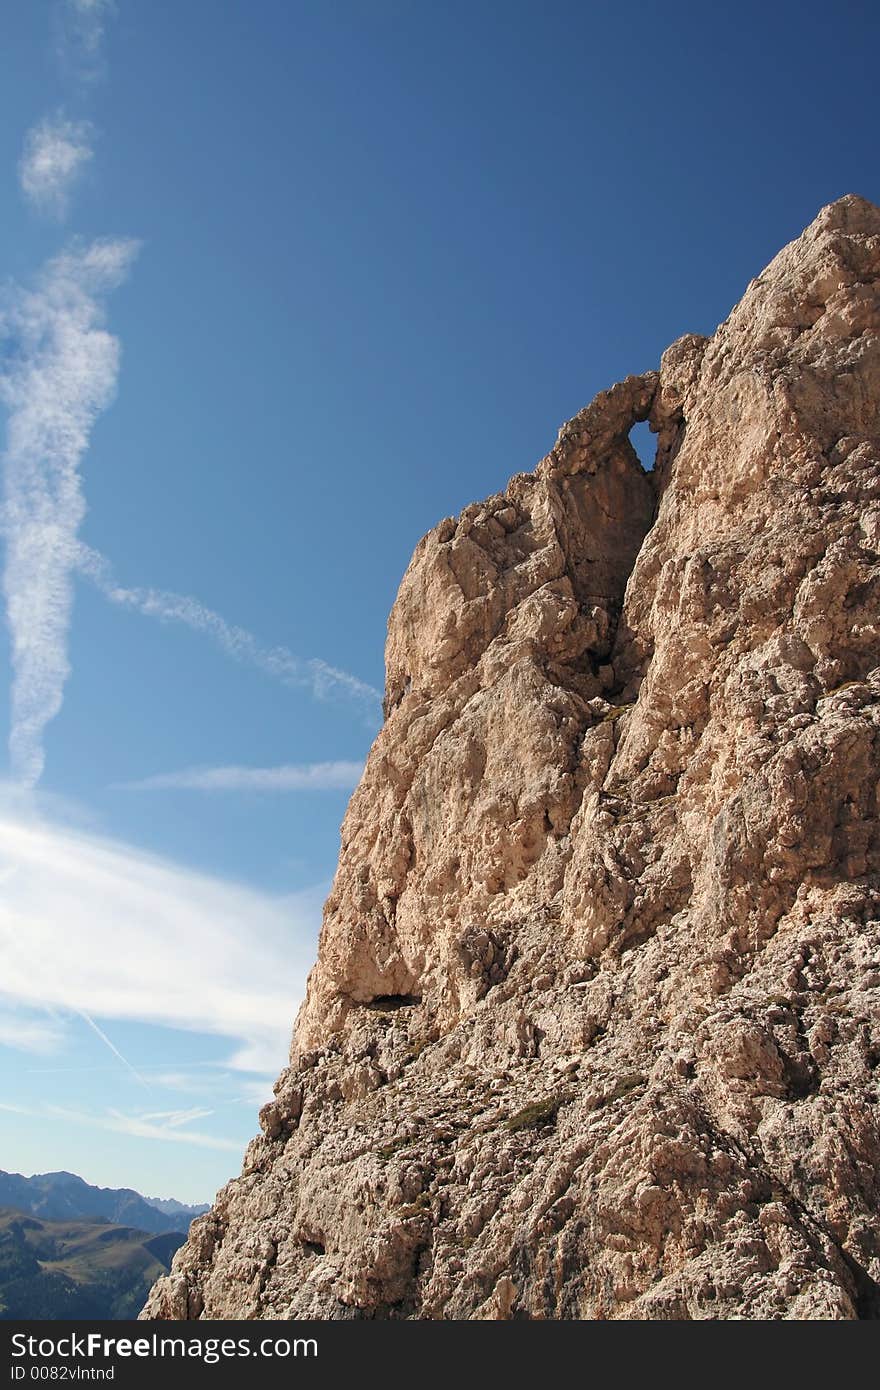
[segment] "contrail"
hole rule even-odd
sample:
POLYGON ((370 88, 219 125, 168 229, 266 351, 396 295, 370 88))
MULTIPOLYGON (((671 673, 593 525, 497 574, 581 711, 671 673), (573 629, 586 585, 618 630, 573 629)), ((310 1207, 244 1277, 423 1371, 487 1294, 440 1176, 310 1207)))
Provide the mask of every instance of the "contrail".
POLYGON ((85 511, 80 468, 95 420, 114 397, 119 365, 119 341, 104 328, 104 297, 123 280, 139 248, 133 240, 108 240, 70 248, 47 264, 33 289, 13 288, 0 305, 0 399, 8 408, 7 445, 3 461, 2 522, 6 545, 3 591, 12 646, 13 684, 9 746, 13 779, 26 788, 37 784, 44 766, 43 732, 60 709, 69 668, 67 642, 72 610, 74 571, 83 574, 113 603, 204 634, 234 660, 254 666, 289 686, 309 689, 319 700, 337 693, 360 703, 374 723, 382 697, 372 686, 318 658, 299 659, 284 646, 265 647, 249 631, 233 625, 192 597, 152 588, 126 588, 117 583, 108 560, 77 539, 85 511))
POLYGON ((95 420, 113 398, 118 374, 119 343, 104 327, 103 297, 123 280, 139 247, 132 240, 103 240, 84 247, 75 245, 48 263, 33 290, 13 289, 0 308, 0 337, 5 349, 0 366, 0 398, 8 409, 7 446, 3 461, 5 560, 3 590, 12 645, 13 676, 10 749, 13 778, 25 787, 37 784, 44 765, 43 733, 61 707, 68 670, 67 637, 73 600, 72 572, 77 556, 77 533, 85 512, 79 469, 95 420))
POLYGON ((116 581, 109 560, 84 543, 77 543, 76 568, 111 602, 165 622, 178 623, 206 636, 227 655, 237 662, 252 666, 292 687, 309 689, 316 698, 323 699, 336 692, 365 705, 372 716, 378 712, 382 697, 378 690, 349 673, 332 666, 319 658, 299 659, 285 646, 264 647, 250 631, 229 623, 218 614, 193 597, 153 588, 125 588, 116 581))
POLYGON ((152 775, 138 780, 114 784, 115 789, 133 791, 176 789, 213 792, 224 791, 282 792, 295 791, 354 790, 363 772, 363 762, 337 760, 314 764, 289 764, 272 767, 229 766, 192 768, 152 775))
POLYGON ((88 1014, 81 1010, 76 1010, 77 1015, 88 1025, 111 1052, 140 1084, 146 1089, 150 1089, 149 1084, 145 1079, 123 1055, 99 1026, 88 1014))

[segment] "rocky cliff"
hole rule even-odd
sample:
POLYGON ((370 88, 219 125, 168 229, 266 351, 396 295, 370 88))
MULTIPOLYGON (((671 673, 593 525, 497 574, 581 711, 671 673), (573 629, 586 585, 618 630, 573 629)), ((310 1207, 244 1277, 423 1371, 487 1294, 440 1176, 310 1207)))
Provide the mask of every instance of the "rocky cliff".
POLYGON ((167 1318, 851 1318, 880 1316, 880 630, 880 209, 849 196, 832 205, 757 278, 715 336, 680 338, 653 371, 605 391, 563 428, 549 456, 497 495, 443 522, 418 545, 388 623, 386 718, 344 822, 340 862, 291 1056, 238 1178, 222 1191, 150 1298, 148 1315, 167 1318), (656 468, 645 474, 627 438, 634 422, 648 419, 657 436, 656 468))

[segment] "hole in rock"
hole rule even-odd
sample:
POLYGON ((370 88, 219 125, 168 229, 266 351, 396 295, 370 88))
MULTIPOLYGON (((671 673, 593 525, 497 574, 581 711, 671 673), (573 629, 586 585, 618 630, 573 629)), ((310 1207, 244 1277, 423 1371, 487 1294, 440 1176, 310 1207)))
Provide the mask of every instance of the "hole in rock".
POLYGON ((656 458, 657 446, 657 437, 651 430, 647 421, 635 423, 629 433, 629 440, 643 468, 647 472, 653 470, 656 458))
POLYGON ((400 1009, 408 1007, 413 1007, 421 1003, 421 997, 412 995, 389 995, 387 996, 375 996, 364 1006, 370 1009, 387 1011, 400 1009))

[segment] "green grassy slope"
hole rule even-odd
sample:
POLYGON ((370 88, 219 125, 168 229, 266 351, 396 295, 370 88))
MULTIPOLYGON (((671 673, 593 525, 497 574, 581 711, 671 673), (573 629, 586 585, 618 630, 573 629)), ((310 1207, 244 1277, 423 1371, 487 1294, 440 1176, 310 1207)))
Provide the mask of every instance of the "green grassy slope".
POLYGON ((0 1208, 0 1319, 25 1318, 58 1319, 129 1318, 137 1315, 154 1280, 167 1271, 175 1249, 184 1241, 184 1235, 153 1235, 126 1227, 80 1221, 53 1221, 32 1217, 20 1211, 0 1208))

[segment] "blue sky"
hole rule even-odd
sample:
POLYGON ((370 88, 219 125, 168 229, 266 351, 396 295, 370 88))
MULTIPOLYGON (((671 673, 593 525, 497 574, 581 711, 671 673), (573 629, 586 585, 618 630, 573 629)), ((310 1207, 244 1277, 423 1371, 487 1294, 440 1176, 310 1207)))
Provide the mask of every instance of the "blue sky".
POLYGON ((664 346, 686 331, 711 332, 769 258, 829 201, 851 190, 880 201, 876 75, 880 12, 867 4, 522 4, 182 0, 22 0, 3 8, 0 101, 0 369, 5 417, 3 544, 7 635, 0 651, 0 719, 12 739, 0 801, 0 1078, 1 1166, 28 1172, 66 1167, 93 1181, 202 1201, 238 1169, 259 1100, 283 1062, 352 783, 377 728, 386 614, 417 538, 434 523, 536 464, 564 419, 621 376, 654 367, 664 346))

